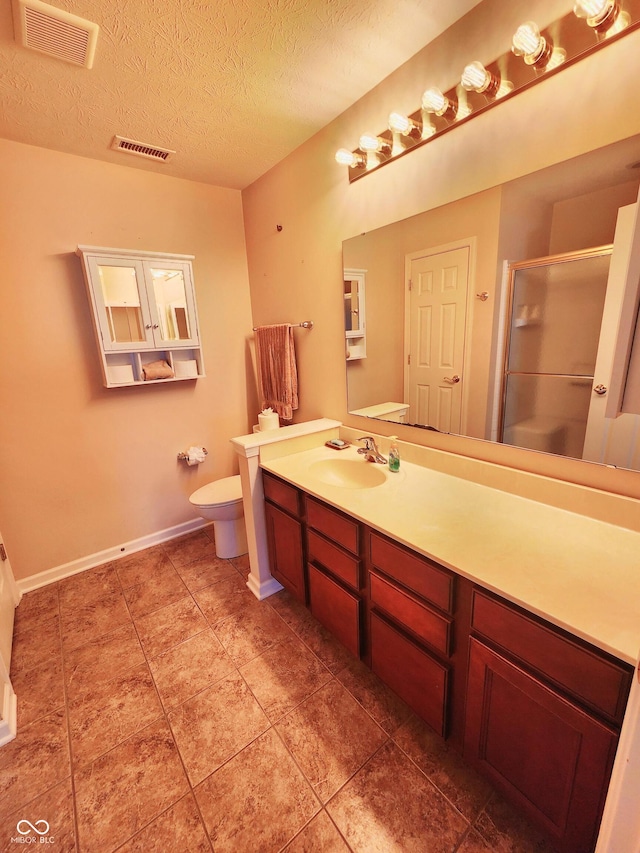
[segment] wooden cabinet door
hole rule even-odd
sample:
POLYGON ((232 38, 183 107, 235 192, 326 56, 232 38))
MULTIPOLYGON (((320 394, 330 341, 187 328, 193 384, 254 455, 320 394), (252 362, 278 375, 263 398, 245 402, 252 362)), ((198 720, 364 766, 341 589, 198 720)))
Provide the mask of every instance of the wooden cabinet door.
POLYGON ((464 749, 465 757, 517 806, 553 838, 558 849, 567 853, 589 853, 594 847, 618 737, 615 732, 476 639, 471 637, 464 749))
POLYGON ((344 588, 327 574, 321 571, 310 563, 308 567, 310 608, 313 615, 356 657, 361 657, 361 610, 362 604, 359 598, 344 588))
POLYGON ((270 564, 272 575, 302 603, 306 604, 306 592, 304 574, 304 557, 302 541, 302 526, 300 522, 268 502, 265 502, 265 513, 270 564))

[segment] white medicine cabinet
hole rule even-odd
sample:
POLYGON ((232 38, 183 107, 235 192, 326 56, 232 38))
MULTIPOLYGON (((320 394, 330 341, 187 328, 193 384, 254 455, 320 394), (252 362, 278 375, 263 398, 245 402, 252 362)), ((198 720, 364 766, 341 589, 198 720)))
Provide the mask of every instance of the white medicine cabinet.
POLYGON ((77 253, 81 258, 93 314, 94 324, 101 359, 105 387, 115 387, 192 379, 204 375, 191 262, 194 256, 167 254, 87 246, 78 246, 77 253))
POLYGON ((345 322, 346 356, 347 360, 354 360, 366 358, 366 351, 365 284, 366 270, 356 269, 344 269, 344 312, 345 322))

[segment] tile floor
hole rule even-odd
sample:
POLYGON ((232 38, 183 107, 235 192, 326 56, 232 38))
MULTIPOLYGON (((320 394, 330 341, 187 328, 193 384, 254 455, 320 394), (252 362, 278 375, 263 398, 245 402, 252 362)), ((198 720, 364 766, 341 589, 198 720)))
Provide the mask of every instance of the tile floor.
POLYGON ((546 853, 547 845, 362 665, 354 659, 285 591, 259 603, 246 588, 247 558, 219 560, 207 529, 85 572, 25 595, 16 613, 12 679, 18 697, 19 735, 0 750, 0 852, 16 851, 17 823, 26 819, 41 829, 49 822, 49 850, 94 853, 149 851, 214 851, 218 853, 326 853, 411 851, 453 853, 546 853))

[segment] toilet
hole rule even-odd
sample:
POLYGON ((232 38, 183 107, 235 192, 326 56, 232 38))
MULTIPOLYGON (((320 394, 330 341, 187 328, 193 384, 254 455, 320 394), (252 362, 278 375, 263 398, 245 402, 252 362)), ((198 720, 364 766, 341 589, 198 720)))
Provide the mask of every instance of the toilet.
POLYGON ((191 504, 201 517, 213 521, 214 527, 216 553, 218 557, 228 559, 245 554, 248 550, 243 512, 242 491, 240 474, 214 481, 195 491, 189 498, 191 504))

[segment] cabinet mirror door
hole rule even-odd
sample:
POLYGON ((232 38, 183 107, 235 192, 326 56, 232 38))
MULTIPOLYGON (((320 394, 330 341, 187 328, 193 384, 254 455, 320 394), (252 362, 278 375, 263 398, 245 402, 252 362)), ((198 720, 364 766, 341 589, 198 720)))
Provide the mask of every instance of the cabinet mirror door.
POLYGON ((345 327, 346 332, 352 332, 361 333, 364 328, 364 319, 362 307, 363 299, 363 282, 362 277, 352 277, 345 269, 344 289, 345 327))
POLYGON ((102 337, 105 349, 130 349, 133 343, 138 348, 152 345, 151 323, 144 295, 144 275, 141 264, 136 261, 101 258, 91 258, 90 263, 92 268, 92 278, 94 282, 94 295, 96 300, 102 337))
POLYGON ((197 339, 197 331, 195 327, 195 313, 192 306, 192 285, 189 279, 189 269, 184 265, 167 264, 162 266, 151 265, 147 268, 151 279, 151 286, 149 290, 151 311, 154 316, 154 330, 159 343, 182 344, 186 345, 197 339))

